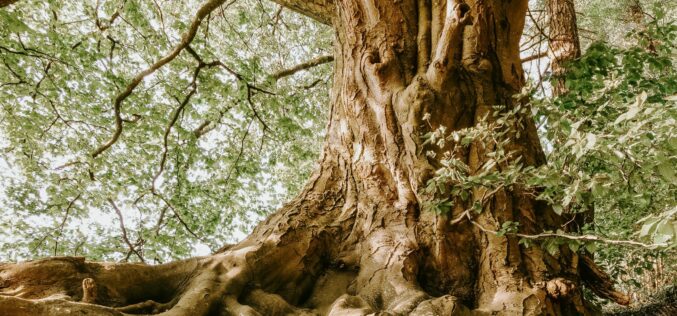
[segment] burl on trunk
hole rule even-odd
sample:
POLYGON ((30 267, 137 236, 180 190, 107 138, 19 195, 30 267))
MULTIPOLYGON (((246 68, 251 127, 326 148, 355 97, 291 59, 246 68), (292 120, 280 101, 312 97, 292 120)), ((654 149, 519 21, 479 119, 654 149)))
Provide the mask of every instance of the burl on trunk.
MULTIPOLYGON (((592 261, 564 248, 554 257, 535 246, 523 247, 515 236, 499 237, 488 230, 498 230, 504 221, 520 222, 520 232, 528 234, 558 227, 564 220, 518 188, 504 188, 487 195, 486 189, 477 188, 468 201, 457 201, 450 212, 443 214, 421 210, 422 202, 429 198, 421 190, 441 162, 425 152, 445 150, 425 146, 421 140, 423 134, 442 125, 451 131, 474 126, 499 104, 509 109, 525 101, 512 98, 525 82, 518 49, 528 0, 471 0, 464 2, 431 0, 347 0, 275 1, 331 25, 336 29, 334 82, 327 138, 316 169, 302 193, 264 221, 247 239, 210 256, 157 266, 93 263, 80 258, 56 258, 0 266, 0 313, 7 315, 57 315, 80 312, 105 315, 160 313, 164 315, 365 315, 382 312, 394 315, 460 315, 467 314, 542 315, 566 315, 595 313, 582 299, 581 288, 584 278, 596 284, 592 290, 623 303, 628 298, 612 290, 611 283, 592 261), (475 202, 482 203, 480 214, 465 212, 475 202)), ((524 125, 516 126, 508 145, 524 163, 537 166, 545 161, 532 119, 523 116, 524 125)), ((494 144, 477 142, 457 153, 474 172, 484 165, 494 144)))

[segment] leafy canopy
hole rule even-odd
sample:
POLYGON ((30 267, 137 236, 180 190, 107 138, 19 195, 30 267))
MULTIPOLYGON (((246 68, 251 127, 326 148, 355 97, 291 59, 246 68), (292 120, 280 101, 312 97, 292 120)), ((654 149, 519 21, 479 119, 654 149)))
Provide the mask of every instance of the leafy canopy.
POLYGON ((276 81, 271 74, 328 53, 331 46, 330 30, 268 2, 248 0, 228 1, 205 18, 190 46, 169 63, 144 79, 120 105, 124 128, 120 139, 94 160, 90 154, 114 135, 113 100, 126 88, 134 76, 168 54, 179 42, 202 2, 195 0, 171 1, 171 5, 154 1, 123 0, 93 1, 21 1, 0 11, 0 198, 0 260, 15 260, 48 255, 81 255, 101 260, 139 259, 122 237, 121 217, 130 243, 148 262, 162 262, 212 250, 242 237, 257 221, 280 205, 290 194, 297 191, 311 169, 321 142, 325 123, 330 64, 325 64, 276 81), (217 62, 222 64, 199 68, 200 60, 206 64, 217 62))

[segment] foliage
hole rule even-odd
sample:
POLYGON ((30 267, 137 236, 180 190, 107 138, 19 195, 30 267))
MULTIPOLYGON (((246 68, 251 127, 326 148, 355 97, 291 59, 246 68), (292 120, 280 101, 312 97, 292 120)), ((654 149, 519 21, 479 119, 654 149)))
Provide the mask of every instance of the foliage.
POLYGON ((657 18, 646 24, 645 29, 628 33, 625 48, 618 48, 607 43, 593 43, 581 59, 571 65, 567 80, 569 93, 555 100, 544 100, 539 104, 537 116, 547 125, 544 140, 553 151, 549 154, 549 165, 562 176, 548 184, 552 189, 547 198, 568 213, 576 214, 594 208, 595 221, 583 228, 583 232, 618 239, 638 239, 650 244, 663 244, 668 246, 657 249, 634 249, 628 253, 627 249, 607 246, 597 249, 595 258, 606 264, 607 271, 633 291, 641 287, 639 276, 645 276, 645 270, 653 273, 654 285, 675 283, 675 246, 677 242, 677 200, 677 180, 674 169, 677 164, 676 120, 677 116, 677 78, 675 54, 677 31, 674 21, 665 21, 663 10, 655 13, 657 18))
POLYGON ((0 149, 1 155, 0 201, 0 260, 15 260, 48 255, 83 255, 96 260, 127 259, 132 253, 121 237, 121 216, 130 242, 146 259, 161 262, 213 250, 248 233, 254 223, 280 205, 292 193, 298 191, 316 157, 325 124, 329 65, 324 65, 294 75, 293 80, 271 80, 270 74, 327 53, 332 39, 328 29, 267 2, 253 1, 229 1, 206 18, 190 46, 194 54, 184 49, 177 58, 145 79, 122 104, 123 135, 110 149, 94 159, 91 151, 110 139, 114 129, 112 103, 138 73, 167 54, 179 42, 201 0, 172 1, 172 5, 160 7, 153 1, 123 0, 93 1, 21 1, 0 11, 0 149), (218 60, 226 66, 202 68, 193 79, 199 63, 195 55, 207 63, 218 60), (113 203, 121 210, 117 215, 113 203), (178 118, 172 126, 172 115, 178 118))
POLYGON ((582 57, 569 65, 566 81, 568 92, 557 98, 548 97, 537 86, 516 97, 531 96, 531 108, 518 105, 511 109, 499 106, 477 126, 448 134, 443 127, 425 135, 426 143, 446 151, 443 163, 422 193, 433 197, 427 206, 439 212, 449 211, 459 202, 465 210, 454 222, 467 218, 472 221, 473 212, 481 212, 492 195, 502 190, 523 190, 548 203, 555 212, 571 219, 567 225, 558 230, 529 235, 521 232, 519 223, 505 222, 494 231, 498 235, 516 235, 527 246, 535 240, 550 253, 556 253, 564 245, 574 250, 594 253, 610 272, 631 291, 641 286, 636 276, 645 276, 645 270, 660 271, 656 283, 670 284, 674 282, 677 239, 677 178, 674 173, 677 162, 677 78, 674 56, 677 33, 677 25, 653 20, 644 31, 629 33, 627 41, 635 43, 623 49, 601 41, 591 44, 582 57), (531 113, 540 124, 541 139, 547 152, 547 164, 539 167, 526 166, 510 148, 510 137, 520 137, 514 133, 523 117, 531 113), (488 160, 474 172, 457 157, 468 147, 491 143, 493 148, 480 148, 476 150, 490 151, 488 160), (594 212, 594 221, 583 221, 586 212, 594 212), (474 192, 474 201, 468 201, 474 192))
MULTIPOLYGON (((90 153, 113 135, 113 100, 137 74, 167 54, 180 40, 200 2, 196 0, 172 1, 172 7, 161 8, 153 1, 124 0, 52 1, 22 1, 0 12, 0 198, 0 261, 51 255, 83 255, 96 260, 139 260, 120 236, 127 235, 132 247, 149 261, 161 262, 215 249, 242 236, 259 220, 299 189, 310 170, 322 139, 328 101, 329 64, 295 74, 291 80, 273 80, 272 73, 326 54, 331 46, 330 30, 266 2, 250 0, 229 1, 205 20, 192 44, 173 61, 144 80, 122 104, 122 117, 126 122, 122 136, 105 154, 93 159, 90 153), (205 62, 220 61, 224 66, 204 67, 197 74, 198 57, 205 62)), ((461 207, 463 218, 471 219, 499 190, 519 188, 548 203, 557 212, 573 219, 594 209, 595 221, 533 236, 522 234, 525 225, 515 222, 501 222, 495 234, 521 237, 523 245, 537 242, 553 254, 563 247, 590 252, 631 290, 646 271, 662 271, 661 282, 674 283, 677 234, 675 191, 677 84, 674 60, 676 28, 666 10, 659 10, 629 36, 621 36, 639 23, 614 23, 627 18, 627 1, 577 1, 584 42, 592 42, 581 59, 570 65, 567 81, 569 93, 556 99, 550 98, 547 82, 534 82, 520 97, 530 96, 531 104, 508 108, 499 106, 476 127, 450 132, 442 128, 423 135, 432 155, 444 155, 443 163, 422 193, 433 198, 424 207, 441 213, 461 207), (537 168, 524 164, 509 143, 522 118, 532 115, 540 124, 539 130, 549 164, 537 168), (462 156, 466 148, 481 143, 494 144, 480 170, 470 170, 462 156), (617 247, 599 242, 630 241, 617 247), (608 35, 608 43, 594 41, 608 35)), ((641 1, 646 8, 668 6, 668 1, 641 1)))

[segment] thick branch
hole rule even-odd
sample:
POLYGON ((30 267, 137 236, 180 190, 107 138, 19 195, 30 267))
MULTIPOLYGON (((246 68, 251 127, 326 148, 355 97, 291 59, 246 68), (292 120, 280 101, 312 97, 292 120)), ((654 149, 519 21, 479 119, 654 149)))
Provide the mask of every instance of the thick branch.
POLYGON ((443 84, 449 73, 457 66, 460 59, 463 30, 466 25, 472 24, 472 17, 469 12, 470 8, 466 3, 457 3, 453 0, 447 0, 447 12, 440 39, 438 41, 434 51, 432 61, 427 70, 427 76, 428 80, 433 87, 440 88, 443 84))
POLYGON ((122 233, 122 237, 125 243, 128 245, 130 252, 134 253, 142 262, 146 262, 145 261, 142 255, 137 250, 135 245, 130 242, 132 241, 129 240, 126 228, 124 224, 124 218, 121 211, 120 210, 117 206, 112 199, 109 198, 108 201, 115 211, 117 215, 120 222, 120 226, 122 233))
POLYGON ((305 15, 326 25, 331 25, 335 6, 334 0, 272 0, 272 1, 292 10, 301 14, 305 15))
POLYGON ((183 34, 181 42, 167 55, 159 60, 148 68, 135 76, 131 83, 126 88, 126 89, 116 96, 114 102, 115 130, 110 140, 94 150, 91 155, 94 159, 111 147, 119 138, 122 133, 123 127, 123 120, 121 114, 121 107, 122 103, 144 79, 147 76, 153 73, 171 61, 179 55, 181 51, 187 47, 193 40, 203 19, 215 9, 225 2, 225 0, 209 0, 200 7, 190 26, 189 30, 183 34))
POLYGON ((288 69, 282 70, 273 74, 271 78, 278 80, 285 77, 290 76, 298 72, 309 69, 313 67, 334 61, 334 57, 331 55, 325 55, 327 56, 322 56, 315 58, 303 63, 299 64, 288 69))

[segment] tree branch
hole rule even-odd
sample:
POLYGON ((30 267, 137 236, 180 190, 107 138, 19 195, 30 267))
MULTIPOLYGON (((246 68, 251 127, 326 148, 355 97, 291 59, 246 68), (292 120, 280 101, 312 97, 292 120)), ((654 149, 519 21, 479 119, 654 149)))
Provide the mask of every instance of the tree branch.
POLYGON ((225 2, 225 0, 209 0, 203 4, 197 12, 190 26, 189 30, 183 34, 181 42, 167 55, 156 62, 148 68, 136 75, 130 84, 126 88, 126 89, 117 95, 114 101, 115 130, 111 138, 105 143, 92 152, 91 156, 95 158, 110 148, 119 138, 122 133, 123 127, 123 120, 121 114, 121 107, 122 103, 144 79, 147 76, 153 73, 171 61, 179 55, 181 51, 187 47, 191 43, 194 38, 203 19, 215 9, 225 2))
POLYGON ((289 76, 293 75, 298 72, 309 69, 313 67, 334 61, 334 57, 331 55, 324 55, 326 56, 321 56, 310 60, 287 69, 282 70, 273 74, 272 77, 276 80, 289 76))
POLYGON ((334 0, 272 0, 272 1, 301 14, 327 25, 331 25, 335 6, 334 0))
POLYGON ((66 208, 65 213, 59 228, 59 232, 57 236, 55 237, 54 256, 56 256, 58 248, 59 239, 61 236, 66 223, 70 213, 70 211, 74 205, 75 202, 81 197, 82 193, 80 192, 78 195, 69 202, 66 208))
POLYGON ((111 205, 115 211, 120 221, 120 227, 122 231, 122 237, 124 241, 128 246, 130 251, 134 253, 141 261, 145 263, 145 261, 142 255, 137 251, 136 246, 133 245, 130 241, 128 237, 126 228, 124 224, 124 219, 122 214, 120 210, 117 206, 112 199, 109 198, 108 201, 111 205))
POLYGON ((535 60, 540 59, 547 56, 549 54, 546 52, 541 52, 524 58, 522 59, 521 60, 522 63, 526 63, 535 60))
POLYGON ((445 21, 442 30, 441 36, 433 53, 432 61, 428 67, 427 72, 427 78, 432 87, 441 88, 449 74, 455 67, 457 67, 461 57, 461 51, 460 51, 464 27, 468 25, 472 24, 472 17, 470 13, 470 7, 466 4, 462 2, 458 3, 454 0, 447 0, 447 9, 445 21))
POLYGON ((596 294, 600 297, 609 299, 621 305, 628 306, 631 302, 631 298, 627 295, 615 289, 613 281, 608 274, 601 270, 590 256, 582 255, 578 258, 582 259, 579 268, 583 282, 596 294))

